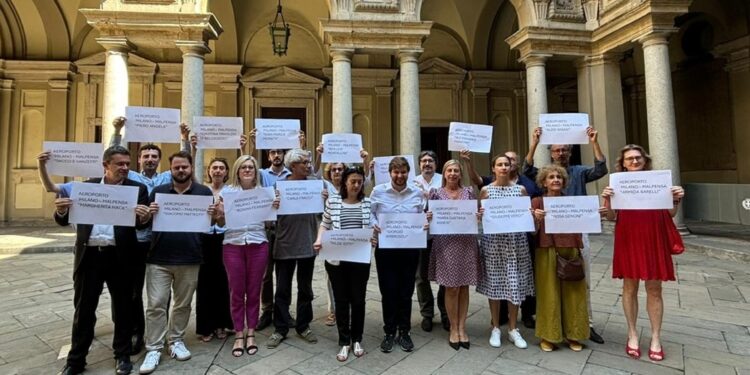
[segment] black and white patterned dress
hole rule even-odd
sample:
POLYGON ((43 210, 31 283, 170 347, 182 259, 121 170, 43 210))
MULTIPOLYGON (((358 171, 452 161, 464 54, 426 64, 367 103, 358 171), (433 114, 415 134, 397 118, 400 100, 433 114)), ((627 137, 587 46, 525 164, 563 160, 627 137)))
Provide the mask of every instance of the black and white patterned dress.
MULTIPOLYGON (((527 296, 534 296, 533 270, 526 233, 520 233, 492 234, 483 234, 480 245, 480 254, 483 264, 483 275, 475 290, 493 300, 507 300, 518 306, 527 296)), ((489 200, 504 197, 521 196, 521 185, 505 186, 486 185, 489 200)))

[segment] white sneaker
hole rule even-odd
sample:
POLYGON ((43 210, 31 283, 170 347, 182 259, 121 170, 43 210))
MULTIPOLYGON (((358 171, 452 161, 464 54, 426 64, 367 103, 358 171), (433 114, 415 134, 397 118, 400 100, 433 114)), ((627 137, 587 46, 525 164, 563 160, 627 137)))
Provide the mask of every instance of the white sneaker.
POLYGON ((161 352, 157 350, 148 351, 139 369, 139 374, 149 374, 154 372, 160 361, 161 352))
POLYGON ((491 335, 489 340, 489 344, 493 347, 497 348, 501 347, 501 333, 500 329, 496 327, 492 329, 491 335))
POLYGON ((508 334, 509 336, 509 341, 511 341, 518 348, 522 349, 526 349, 527 347, 527 343, 523 338, 520 333, 521 332, 517 329, 513 329, 515 330, 509 330, 508 334))
POLYGON ((179 361, 183 361, 191 359, 191 354, 182 341, 178 341, 170 345, 170 356, 177 359, 179 361))

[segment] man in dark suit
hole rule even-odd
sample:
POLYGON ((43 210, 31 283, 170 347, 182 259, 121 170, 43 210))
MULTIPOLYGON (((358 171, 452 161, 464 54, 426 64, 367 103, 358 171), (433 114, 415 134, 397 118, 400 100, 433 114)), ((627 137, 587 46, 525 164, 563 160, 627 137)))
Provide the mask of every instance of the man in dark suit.
MULTIPOLYGON (((151 217, 147 206, 148 198, 146 185, 127 179, 130 162, 130 152, 122 146, 114 146, 106 149, 103 156, 104 178, 89 179, 86 183, 134 186, 139 188, 138 201, 134 226, 90 225, 82 224, 76 225, 76 237, 73 274, 74 286, 74 304, 75 308, 71 340, 71 347, 67 357, 66 365, 60 373, 64 375, 80 374, 84 371, 88 351, 94 337, 94 329, 96 321, 96 311, 104 283, 106 282, 112 301, 114 328, 113 347, 117 374, 129 374, 132 370, 132 364, 130 360, 131 344, 131 321, 129 315, 132 289, 131 278, 123 264, 129 264, 133 251, 137 245, 136 228, 146 227, 151 217)), ((57 198, 54 219, 58 224, 65 226, 69 224, 69 210, 73 201, 69 198, 57 198)))

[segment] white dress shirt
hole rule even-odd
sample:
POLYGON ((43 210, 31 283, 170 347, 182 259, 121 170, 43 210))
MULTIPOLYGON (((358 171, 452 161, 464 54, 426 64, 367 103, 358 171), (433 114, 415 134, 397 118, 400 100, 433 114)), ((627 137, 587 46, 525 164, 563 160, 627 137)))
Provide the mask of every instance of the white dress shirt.
POLYGON ((426 201, 424 193, 418 188, 409 184, 401 191, 397 191, 392 187, 392 182, 377 185, 373 190, 370 196, 371 206, 371 217, 370 221, 371 225, 378 225, 377 215, 381 213, 423 213, 426 201))

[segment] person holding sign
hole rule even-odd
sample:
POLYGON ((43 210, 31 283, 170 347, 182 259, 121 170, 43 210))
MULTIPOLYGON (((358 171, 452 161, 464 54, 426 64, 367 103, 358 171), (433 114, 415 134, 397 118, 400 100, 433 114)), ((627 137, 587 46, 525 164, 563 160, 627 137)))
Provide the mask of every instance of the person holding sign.
MULTIPOLYGON (((518 307, 527 296, 534 295, 533 272, 528 242, 525 233, 507 233, 503 234, 483 234, 481 240, 481 252, 484 272, 483 276, 477 286, 476 291, 487 296, 489 300, 492 324, 493 328, 489 342, 492 347, 501 347, 500 314, 500 300, 508 301, 509 318, 508 331, 509 340, 518 348, 525 349, 527 344, 516 327, 518 311, 518 307)), ((482 188, 480 192, 480 199, 492 199, 516 196, 526 196, 527 192, 523 186, 512 183, 509 179, 512 166, 510 159, 503 154, 493 157, 492 163, 495 180, 489 185, 482 188)))
MULTIPOLYGON (((636 325, 638 312, 638 292, 640 280, 644 280, 647 294, 647 302, 646 307, 651 325, 651 343, 649 349, 649 358, 653 361, 662 361, 665 357, 660 338, 663 314, 662 281, 675 281, 675 275, 672 260, 672 249, 676 242, 681 242, 672 219, 677 213, 679 204, 684 196, 684 189, 679 186, 672 186, 673 206, 672 210, 634 210, 622 209, 615 211, 611 209, 611 199, 614 195, 613 189, 608 186, 603 190, 604 206, 601 210, 608 220, 616 220, 614 236, 613 277, 623 279, 623 308, 628 327, 628 336, 626 352, 629 356, 636 359, 640 357, 639 337, 636 325)), ((643 171, 652 170, 652 159, 642 146, 628 144, 620 150, 615 169, 619 172, 643 171)))
MULTIPOLYGON (((356 357, 361 357, 365 352, 362 345, 365 315, 365 299, 370 270, 370 263, 361 263, 342 261, 326 260, 325 266, 330 282, 333 287, 336 317, 335 321, 338 329, 340 350, 336 357, 339 362, 347 361, 350 349, 356 357)), ((316 241, 313 246, 318 253, 323 248, 322 238, 324 232, 330 230, 340 230, 366 228, 370 227, 371 202, 364 194, 363 188, 365 176, 362 168, 349 167, 344 171, 341 178, 343 185, 337 194, 330 194, 326 202, 323 216, 316 241)))
MULTIPOLYGON (((428 275, 430 281, 436 281, 445 291, 445 306, 450 324, 449 344, 455 351, 462 347, 470 349, 470 343, 465 325, 468 312, 469 296, 469 285, 476 285, 481 277, 481 266, 479 258, 477 236, 473 234, 437 235, 433 236, 428 275)), ((476 207, 476 197, 471 187, 461 187, 461 180, 462 172, 460 162, 456 160, 449 160, 443 167, 442 188, 430 190, 429 200, 473 200, 476 207)))
MULTIPOLYGON (((435 298, 428 277, 430 254, 432 247, 432 238, 428 236, 427 248, 420 255, 419 264, 416 279, 416 289, 422 317, 421 328, 427 332, 432 331, 434 312, 435 298)), ((436 172, 438 161, 437 155, 434 151, 428 150, 423 150, 418 156, 419 167, 421 173, 412 180, 415 185, 422 191, 426 198, 432 189, 439 189, 442 185, 442 175, 436 172)), ((441 323, 446 330, 450 330, 450 324, 447 312, 445 306, 445 288, 440 285, 437 296, 437 305, 441 315, 441 323)))
MULTIPOLYGON (((276 275, 276 292, 274 298, 274 322, 275 331, 268 339, 266 344, 269 349, 276 348, 285 339, 291 325, 291 316, 289 310, 292 298, 292 285, 295 269, 297 269, 297 320, 294 328, 301 338, 311 344, 317 343, 317 338, 310 328, 309 324, 313 318, 312 302, 313 298, 312 281, 316 254, 313 249, 313 245, 317 232, 319 214, 315 213, 278 215, 276 226, 276 235, 273 253, 276 275)), ((285 154, 284 164, 292 173, 285 178, 277 181, 276 188, 281 181, 295 181, 311 179, 316 179, 310 173, 310 165, 309 152, 301 149, 292 149, 285 154)), ((288 201, 281 204, 295 205, 294 201, 288 201)), ((324 188, 322 199, 326 198, 327 192, 324 188)))
MULTIPOLYGON (((86 183, 115 185, 134 186, 138 188, 138 205, 134 208, 137 218, 130 227, 121 226, 80 224, 76 225, 76 236, 73 271, 74 304, 75 308, 70 348, 62 374, 78 374, 84 371, 87 355, 94 338, 96 318, 96 311, 104 283, 106 283, 111 297, 114 326, 113 348, 117 374, 129 374, 132 369, 130 355, 132 350, 131 343, 132 324, 130 309, 133 280, 128 268, 121 265, 132 263, 133 251, 138 247, 135 229, 147 226, 150 219, 147 190, 143 184, 127 179, 127 175, 130 162, 130 153, 125 147, 115 146, 105 150, 103 157, 104 177, 87 180, 86 183)), ((69 225, 70 211, 73 201, 65 196, 55 199, 56 209, 54 215, 55 221, 62 226, 69 225)))
MULTIPOLYGON (((378 247, 375 251, 375 256, 379 287, 382 297, 382 310, 385 335, 380 347, 381 351, 387 353, 392 351, 394 343, 399 344, 402 350, 408 352, 413 351, 414 345, 410 336, 412 299, 420 252, 425 249, 386 249, 378 247), (395 336, 398 330, 398 337, 395 336)), ((408 182, 409 166, 407 159, 399 156, 392 159, 389 164, 390 182, 376 186, 371 193, 371 222, 377 234, 381 232, 378 220, 378 215, 388 213, 423 213, 425 205, 425 195, 420 189, 408 182)), ((429 225, 425 223, 425 230, 429 225)))
MULTIPOLYGON (((598 142, 598 133, 593 127, 587 127, 586 133, 594 152, 594 166, 570 165, 572 145, 568 144, 553 144, 549 146, 551 162, 566 169, 568 176, 568 184, 564 191, 566 196, 578 196, 587 195, 586 184, 597 180, 605 176, 608 172, 605 157, 598 142)), ((590 263, 591 259, 589 242, 587 234, 582 234, 583 244, 583 255, 586 267, 586 280, 589 288, 587 300, 589 313, 590 339, 596 343, 603 344, 604 340, 595 330, 593 326, 593 311, 591 305, 590 286, 590 263)), ((531 145, 523 163, 522 173, 536 182, 538 170, 533 164, 533 157, 541 138, 542 128, 537 126, 532 135, 531 145)))
MULTIPOLYGON (((146 262, 146 285, 148 305, 146 312, 146 347, 147 353, 139 370, 142 375, 153 372, 159 363, 165 339, 168 340, 170 356, 182 361, 190 359, 192 355, 183 342, 190 316, 192 299, 197 286, 199 269, 203 259, 202 241, 204 234, 199 232, 177 232, 153 231, 152 244, 146 262), (172 306, 171 314, 167 311, 170 301, 172 306)), ((211 189, 194 181, 192 156, 187 151, 181 151, 169 156, 171 176, 170 183, 158 186, 152 190, 150 197, 150 213, 155 216, 160 215, 160 206, 156 201, 156 194, 180 195, 185 197, 192 196, 213 196, 211 189)), ((205 212, 214 221, 217 215, 216 204, 209 204, 205 212)))
MULTIPOLYGON (((200 341, 209 342, 215 337, 220 340, 226 339, 227 335, 226 331, 233 327, 230 311, 230 305, 229 286, 227 280, 227 273, 222 258, 222 247, 225 229, 220 225, 212 225, 208 232, 203 237, 203 262, 200 267, 196 292, 196 333, 200 341)), ((208 179, 209 187, 212 191, 214 196, 214 201, 219 202, 219 194, 228 179, 228 164, 225 158, 214 158, 209 162, 206 174, 208 179)))
MULTIPOLYGON (((555 344, 566 340, 571 350, 578 352, 584 349, 580 341, 589 339, 588 312, 586 307, 587 289, 585 280, 575 281, 562 281, 557 276, 557 257, 560 256, 570 260, 581 256, 582 240, 580 233, 550 234, 546 233, 544 219, 545 215, 543 197, 534 197, 532 203, 536 229, 535 244, 535 257, 534 274, 537 306, 536 313, 536 336, 541 339, 540 346, 542 351, 551 353, 555 348, 555 344)), ((564 167, 551 165, 542 168, 538 173, 537 182, 544 192, 544 197, 562 196, 568 177, 564 167)))
MULTIPOLYGON (((268 262, 264 275, 261 296, 261 307, 262 313, 256 329, 261 331, 273 323, 274 289, 274 279, 273 281, 274 268, 273 247, 275 242, 276 232, 274 224, 267 226, 267 235, 269 247, 268 262)), ((291 171, 284 166, 285 149, 269 149, 267 152, 267 159, 270 164, 269 168, 264 168, 260 170, 261 178, 260 182, 263 187, 273 187, 277 180, 285 178, 291 174, 291 171)), ((250 141, 247 155, 252 155, 255 149, 256 142, 257 128, 253 128, 249 134, 250 141)), ((300 148, 303 150, 306 144, 306 140, 304 132, 300 131, 298 136, 300 148)), ((291 324, 295 325, 293 318, 291 324)))
MULTIPOLYGON (((268 240, 266 234, 264 222, 259 221, 240 228, 227 228, 223 239, 223 258, 230 286, 231 297, 230 302, 233 323, 236 334, 232 352, 233 357, 241 357, 245 351, 250 355, 256 354, 258 350, 254 333, 258 322, 261 286, 264 272, 267 264, 268 250, 268 240)), ((254 157, 246 154, 238 158, 233 165, 231 172, 231 182, 220 191, 220 198, 223 202, 227 195, 250 189, 261 188, 260 175, 260 168, 254 157)), ((226 225, 226 219, 223 213, 224 205, 220 203, 217 224, 222 227, 226 225)), ((274 208, 278 208, 279 201, 277 196, 273 203, 274 208)))

